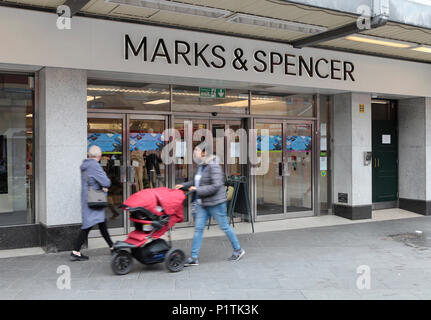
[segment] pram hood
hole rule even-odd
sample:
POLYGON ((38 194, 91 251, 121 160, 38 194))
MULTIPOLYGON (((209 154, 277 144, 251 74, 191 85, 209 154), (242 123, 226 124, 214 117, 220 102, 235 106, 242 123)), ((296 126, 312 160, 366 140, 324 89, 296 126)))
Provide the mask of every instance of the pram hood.
POLYGON ((145 189, 131 195, 123 204, 131 208, 142 207, 159 216, 166 214, 170 216, 168 228, 170 228, 177 223, 183 221, 183 202, 186 197, 183 191, 181 190, 170 189, 166 187, 160 187, 162 188, 145 189), (158 205, 163 208, 165 212, 159 212, 157 209, 158 205))

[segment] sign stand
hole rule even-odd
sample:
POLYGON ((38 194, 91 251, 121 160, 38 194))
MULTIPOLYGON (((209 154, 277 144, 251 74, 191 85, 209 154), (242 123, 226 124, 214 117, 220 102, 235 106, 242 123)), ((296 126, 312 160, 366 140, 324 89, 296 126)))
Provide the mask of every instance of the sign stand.
MULTIPOLYGON (((229 223, 234 227, 234 212, 247 215, 252 227, 252 231, 254 234, 254 226, 248 190, 248 185, 246 176, 231 176, 226 182, 226 186, 234 186, 234 191, 232 197, 228 204, 227 215, 229 219, 229 223)), ((211 222, 211 216, 208 223, 208 230, 211 222)))

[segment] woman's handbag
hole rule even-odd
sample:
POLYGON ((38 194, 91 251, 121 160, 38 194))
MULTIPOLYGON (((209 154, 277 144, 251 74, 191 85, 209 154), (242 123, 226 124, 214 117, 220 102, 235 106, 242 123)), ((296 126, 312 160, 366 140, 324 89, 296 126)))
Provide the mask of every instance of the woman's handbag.
POLYGON ((85 175, 88 188, 87 199, 87 203, 89 208, 92 209, 102 209, 108 206, 107 196, 103 190, 96 190, 91 187, 88 183, 88 178, 87 173, 85 170, 85 175))

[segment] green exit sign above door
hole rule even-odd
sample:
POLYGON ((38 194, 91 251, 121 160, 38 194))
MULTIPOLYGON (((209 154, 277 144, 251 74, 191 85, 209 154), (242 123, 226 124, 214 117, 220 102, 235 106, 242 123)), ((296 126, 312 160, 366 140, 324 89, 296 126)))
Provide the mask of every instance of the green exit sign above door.
POLYGON ((201 98, 225 98, 226 96, 226 89, 212 88, 199 88, 201 98))

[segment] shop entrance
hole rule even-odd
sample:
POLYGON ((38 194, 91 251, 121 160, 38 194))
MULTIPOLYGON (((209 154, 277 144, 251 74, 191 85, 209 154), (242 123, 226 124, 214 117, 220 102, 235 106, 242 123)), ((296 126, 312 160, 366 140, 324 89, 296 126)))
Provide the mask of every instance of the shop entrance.
POLYGON ((257 220, 262 220, 313 215, 313 128, 313 121, 267 120, 260 119, 255 121, 255 127, 257 131, 257 157, 270 159, 267 174, 255 176, 255 209, 257 220), (266 137, 269 145, 264 146, 266 137))
MULTIPOLYGON (((93 114, 89 113, 87 123, 88 128, 87 132, 88 146, 97 145, 102 149, 102 157, 101 164, 111 181, 111 186, 108 193, 109 207, 105 210, 111 235, 126 234, 130 228, 128 220, 119 207, 127 197, 136 192, 146 188, 162 187, 167 185, 167 171, 161 159, 161 152, 164 145, 162 134, 167 126, 167 118, 163 116, 154 116, 126 114, 93 114)), ((99 236, 99 230, 92 230, 89 236, 99 236)))
POLYGON ((372 193, 373 209, 379 209, 397 207, 398 193, 398 145, 397 122, 397 111, 395 102, 387 101, 377 101, 372 102, 372 151, 373 155, 372 164, 372 193))
MULTIPOLYGON (((224 133, 229 129, 234 132, 243 127, 243 120, 239 119, 224 120, 190 119, 176 118, 174 122, 174 128, 181 134, 181 141, 178 141, 176 151, 175 149, 176 156, 174 180, 173 185, 180 184, 185 182, 191 180, 196 169, 196 165, 193 160, 193 149, 204 140, 208 141, 213 140, 213 154, 219 155, 224 173, 226 177, 233 175, 245 175, 245 168, 240 162, 240 158, 238 154, 240 140, 238 136, 232 137, 224 133), (208 136, 201 136, 200 139, 193 139, 193 137, 200 136, 200 132, 203 134, 208 131, 212 134, 208 136), (217 137, 223 137, 221 140, 217 141, 217 137), (218 149, 223 147, 223 151, 218 149)), ((184 221, 189 223, 193 222, 190 216, 190 198, 184 210, 184 221)))

